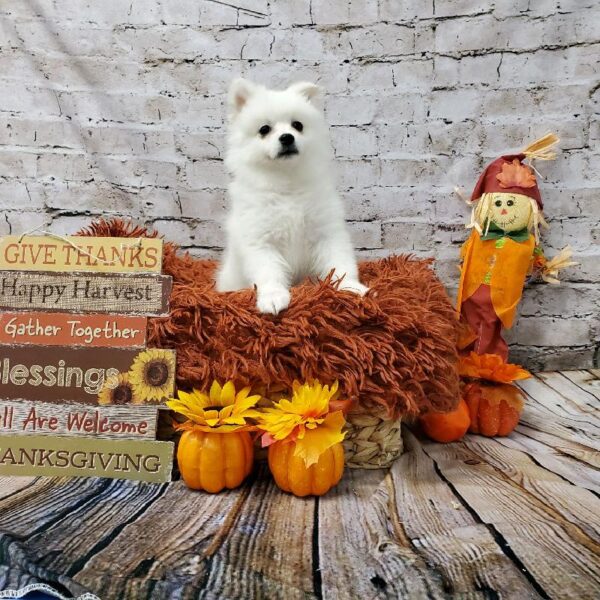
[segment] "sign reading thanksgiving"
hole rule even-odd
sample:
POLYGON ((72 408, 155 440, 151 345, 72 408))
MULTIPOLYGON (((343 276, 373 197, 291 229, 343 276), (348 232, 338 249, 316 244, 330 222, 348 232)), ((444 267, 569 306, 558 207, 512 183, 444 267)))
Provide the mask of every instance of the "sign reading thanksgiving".
POLYGON ((142 350, 115 348, 76 348, 39 346, 33 353, 30 346, 0 346, 0 398, 7 400, 24 399, 54 403, 76 402, 95 405, 162 404, 164 400, 173 396, 175 379, 175 351, 153 348, 142 350))
POLYGON ((69 236, 57 238, 49 236, 2 236, 0 240, 0 269, 26 271, 64 271, 123 272, 147 272, 160 273, 162 265, 163 241, 155 238, 125 238, 69 236))
POLYGON ((97 476, 121 479, 128 479, 152 482, 170 482, 174 444, 170 442, 63 437, 59 436, 35 435, 37 436, 0 436, 0 475, 80 476, 97 476))

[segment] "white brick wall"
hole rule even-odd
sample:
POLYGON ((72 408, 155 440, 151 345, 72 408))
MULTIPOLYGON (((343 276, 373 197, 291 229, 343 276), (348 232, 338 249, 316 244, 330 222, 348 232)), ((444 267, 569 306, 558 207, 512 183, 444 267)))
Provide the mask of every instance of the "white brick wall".
POLYGON ((485 162, 549 130, 557 130, 563 141, 558 162, 538 165, 545 176, 542 188, 552 229, 544 237, 550 255, 569 242, 581 264, 567 273, 561 287, 533 284, 526 289, 517 326, 512 330, 513 357, 533 368, 591 366, 600 346, 600 121, 599 110, 600 12, 596 0, 477 0, 155 0, 71 1, 68 10, 57 0, 24 0, 0 4, 0 233, 18 233, 42 223, 56 231, 71 233, 97 215, 125 215, 155 227, 199 256, 218 256, 224 238, 219 223, 226 206, 223 148, 224 92, 233 76, 243 75, 274 86, 308 77, 328 89, 325 104, 336 155, 340 189, 346 201, 351 230, 361 258, 408 251, 437 258, 437 270, 452 292, 457 280, 456 264, 468 211, 450 191, 456 183, 470 191, 485 162))

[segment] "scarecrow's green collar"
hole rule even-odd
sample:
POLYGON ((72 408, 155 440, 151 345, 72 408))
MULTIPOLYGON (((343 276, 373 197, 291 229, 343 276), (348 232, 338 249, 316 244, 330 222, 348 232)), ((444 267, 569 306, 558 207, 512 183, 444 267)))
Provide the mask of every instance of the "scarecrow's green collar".
POLYGON ((482 241, 499 239, 500 238, 507 237, 516 242, 523 242, 528 240, 530 234, 528 228, 526 227, 516 231, 505 232, 492 222, 486 234, 481 236, 482 241))

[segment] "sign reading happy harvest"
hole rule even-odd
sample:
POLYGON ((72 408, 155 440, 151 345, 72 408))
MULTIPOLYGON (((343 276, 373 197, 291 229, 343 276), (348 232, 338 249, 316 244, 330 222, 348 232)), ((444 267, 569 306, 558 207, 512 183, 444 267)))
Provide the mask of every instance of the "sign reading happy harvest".
POLYGON ((33 311, 46 310, 58 312, 76 312, 80 313, 97 312, 162 316, 168 313, 168 302, 173 279, 169 276, 149 274, 61 273, 47 272, 22 272, 0 271, 0 310, 29 310, 33 311))

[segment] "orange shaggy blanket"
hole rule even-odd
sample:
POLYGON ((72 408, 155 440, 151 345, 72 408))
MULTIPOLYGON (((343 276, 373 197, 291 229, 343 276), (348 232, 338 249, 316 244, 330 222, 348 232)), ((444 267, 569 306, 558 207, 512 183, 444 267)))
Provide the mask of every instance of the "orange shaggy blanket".
MULTIPOLYGON (((173 348, 177 351, 177 382, 180 389, 207 388, 214 378, 221 381, 231 379, 242 385, 254 384, 271 390, 282 384, 289 388, 294 380, 316 378, 323 382, 339 381, 343 396, 352 399, 368 410, 384 410, 388 416, 415 415, 428 409, 447 410, 454 407, 458 399, 458 387, 455 313, 445 290, 432 271, 428 260, 418 260, 409 256, 398 256, 360 264, 361 281, 371 288, 364 299, 349 292, 338 291, 330 281, 316 282, 307 281, 293 289, 290 307, 276 317, 260 315, 255 308, 255 291, 247 290, 225 294, 216 292, 212 283, 216 262, 196 259, 177 251, 176 245, 166 242, 162 272, 172 275, 174 282, 168 318, 149 318, 148 341, 149 346, 173 348)), ((95 222, 79 235, 136 237, 158 235, 119 220, 95 222)))

